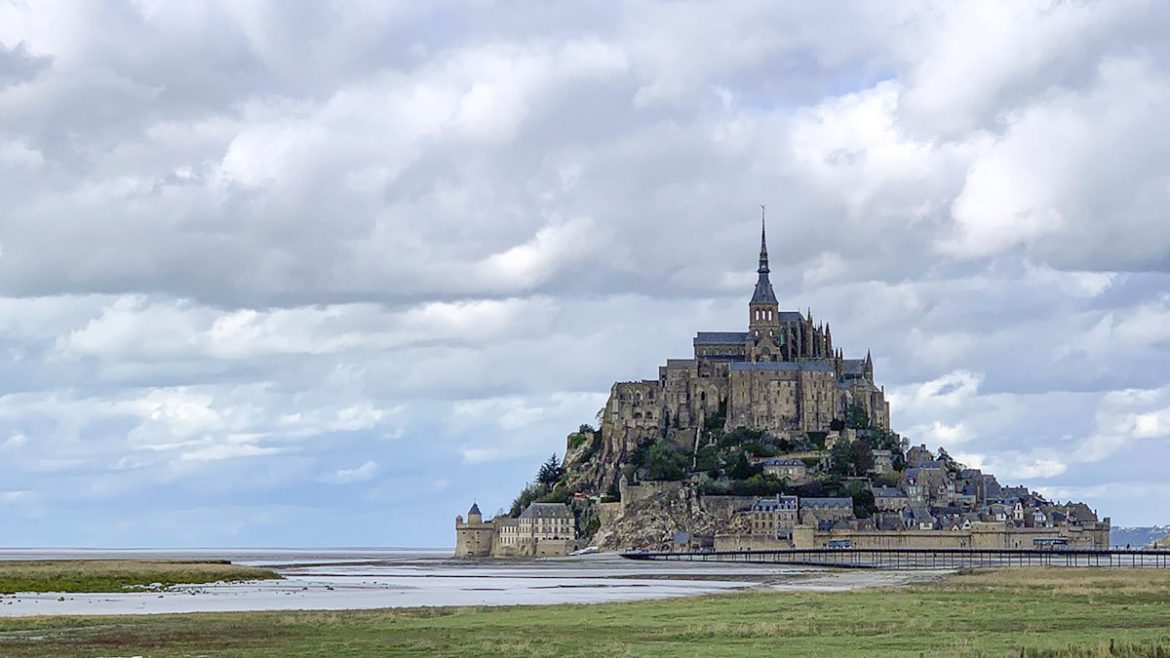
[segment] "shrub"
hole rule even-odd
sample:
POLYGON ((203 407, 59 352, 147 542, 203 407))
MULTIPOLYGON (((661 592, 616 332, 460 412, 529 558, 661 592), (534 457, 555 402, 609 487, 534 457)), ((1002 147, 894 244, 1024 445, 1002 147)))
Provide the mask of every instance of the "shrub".
POLYGON ((771 476, 763 475, 757 475, 745 480, 735 480, 727 482, 705 482, 700 485, 699 492, 703 495, 724 495, 765 497, 780 494, 786 492, 786 486, 784 482, 771 476))
POLYGON ((727 474, 734 480, 746 480, 762 472, 762 466, 754 465, 748 460, 746 453, 740 452, 736 458, 727 474))
POLYGON ((521 492, 513 502, 510 509, 510 516, 517 517, 527 508, 529 504, 548 493, 548 488, 538 483, 527 484, 521 492))
POLYGON ((694 471, 718 471, 721 466, 720 454, 717 446, 708 444, 700 447, 696 454, 694 471))
POLYGON ((774 457, 781 454, 781 450, 771 444, 758 440, 754 440, 743 443, 742 449, 747 453, 757 457, 774 457))
POLYGON ((567 436, 567 445, 570 450, 575 450, 584 444, 584 443, 592 438, 592 433, 577 432, 567 436))
POLYGON ((588 523, 582 533, 583 537, 591 537, 597 533, 600 528, 600 519, 595 515, 588 523))
POLYGON ((572 495, 565 486, 559 486, 558 487, 537 499, 536 502, 547 503, 569 503, 572 499, 572 495))
POLYGON ((648 449, 643 466, 647 480, 676 481, 684 478, 687 470, 687 460, 671 443, 665 440, 657 440, 648 449))

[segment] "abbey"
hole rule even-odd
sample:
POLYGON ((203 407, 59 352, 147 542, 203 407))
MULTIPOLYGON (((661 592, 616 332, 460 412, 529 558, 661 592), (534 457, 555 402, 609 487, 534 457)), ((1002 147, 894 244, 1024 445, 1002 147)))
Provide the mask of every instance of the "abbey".
POLYGON ((852 414, 864 413, 872 426, 890 428, 889 409, 882 389, 875 385, 872 357, 868 353, 864 359, 848 359, 833 343, 830 325, 815 324, 811 312, 782 311, 770 281, 765 222, 761 217, 761 239, 757 282, 748 306, 747 331, 698 333, 694 339, 694 358, 669 360, 659 368, 658 379, 615 383, 601 419, 604 431, 614 444, 631 444, 652 430, 671 435, 680 445, 690 442, 705 427, 717 422, 724 429, 747 427, 769 431, 776 435, 829 431, 852 414))

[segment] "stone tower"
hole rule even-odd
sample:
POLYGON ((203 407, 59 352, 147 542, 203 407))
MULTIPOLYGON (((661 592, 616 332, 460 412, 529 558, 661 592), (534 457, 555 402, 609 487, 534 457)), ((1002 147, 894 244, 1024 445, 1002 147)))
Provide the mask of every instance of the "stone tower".
POLYGON ((778 302, 769 279, 770 270, 769 266, 766 241, 766 228, 763 205, 761 208, 761 241, 759 258, 758 279, 749 306, 749 331, 757 336, 763 335, 770 336, 779 336, 780 326, 780 315, 778 302))
POLYGON ((457 544, 455 557, 486 557, 492 554, 495 532, 492 521, 484 522, 478 505, 474 502, 468 513, 467 519, 465 523, 462 517, 457 516, 455 522, 457 544))

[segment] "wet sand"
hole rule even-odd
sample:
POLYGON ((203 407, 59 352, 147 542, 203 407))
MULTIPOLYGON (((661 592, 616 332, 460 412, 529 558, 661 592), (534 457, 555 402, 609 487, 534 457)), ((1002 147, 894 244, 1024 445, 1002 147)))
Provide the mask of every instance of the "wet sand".
MULTIPOLYGON (((109 594, 21 594, 0 596, 0 616, 67 615, 110 615, 278 610, 335 610, 403 607, 577 604, 691 596, 749 589, 839 591, 872 587, 895 587, 940 577, 945 572, 852 570, 717 563, 631 561, 612 555, 525 561, 456 561, 437 552, 415 551, 339 551, 269 551, 171 552, 135 553, 136 557, 228 558, 238 563, 275 568, 285 580, 181 586, 162 592, 132 592, 109 594)), ((99 557, 123 557, 108 551, 99 557)), ((43 553, 21 559, 45 558, 43 553)))

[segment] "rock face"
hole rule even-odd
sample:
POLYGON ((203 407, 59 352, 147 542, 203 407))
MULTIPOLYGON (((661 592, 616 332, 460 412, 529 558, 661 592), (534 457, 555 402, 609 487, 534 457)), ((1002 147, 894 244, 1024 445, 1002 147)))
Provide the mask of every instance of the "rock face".
POLYGON ((646 498, 625 504, 623 512, 612 524, 603 528, 594 539, 593 543, 603 550, 649 549, 653 550, 670 548, 677 532, 686 532, 693 537, 702 536, 712 537, 716 534, 746 532, 750 523, 745 516, 713 514, 706 511, 693 487, 684 485, 675 490, 663 491, 653 494, 646 498))

